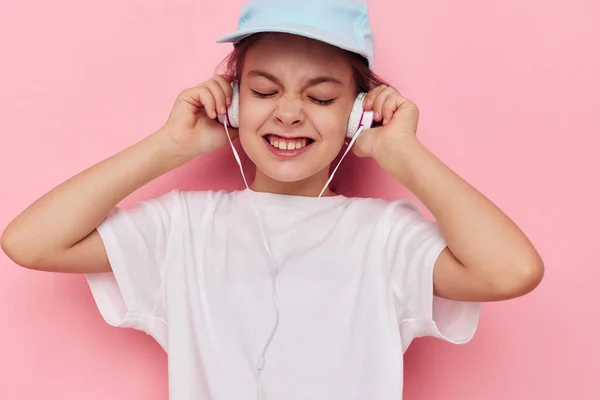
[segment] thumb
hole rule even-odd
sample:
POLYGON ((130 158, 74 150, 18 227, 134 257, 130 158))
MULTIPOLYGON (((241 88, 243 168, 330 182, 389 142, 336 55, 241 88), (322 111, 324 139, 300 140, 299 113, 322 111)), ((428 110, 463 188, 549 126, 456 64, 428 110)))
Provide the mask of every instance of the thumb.
POLYGON ((375 138, 378 133, 383 127, 373 127, 375 128, 364 129, 356 140, 353 147, 353 152, 359 157, 370 157, 373 152, 372 150, 374 145, 375 138))

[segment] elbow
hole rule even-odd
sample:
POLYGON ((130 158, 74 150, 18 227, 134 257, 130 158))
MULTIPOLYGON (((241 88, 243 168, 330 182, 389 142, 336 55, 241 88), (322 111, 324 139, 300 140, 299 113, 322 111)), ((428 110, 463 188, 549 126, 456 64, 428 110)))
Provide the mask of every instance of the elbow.
POLYGON ((531 290, 535 289, 542 282, 545 272, 545 268, 543 260, 538 256, 536 262, 533 267, 531 272, 532 278, 532 286, 531 290))
POLYGON ((8 258, 14 261, 15 256, 14 255, 14 240, 10 233, 8 227, 2 234, 0 237, 0 247, 4 253, 8 256, 8 258))
POLYGON ((14 249, 14 241, 12 236, 5 230, 0 237, 0 247, 4 253, 5 253, 8 258, 16 263, 16 257, 17 259, 14 249))
POLYGON ((18 265, 23 266, 27 264, 24 259, 24 257, 20 254, 21 252, 17 250, 18 246, 15 239, 14 235, 11 234, 9 229, 6 229, 2 234, 0 238, 0 247, 7 257, 11 260, 18 265))
POLYGON ((33 251, 25 245, 27 242, 18 238, 8 227, 2 234, 0 238, 0 247, 10 260, 19 266, 30 269, 36 269, 35 266, 39 264, 39 259, 33 251))
POLYGON ((511 269, 511 273, 506 275, 511 279, 503 279, 504 283, 500 289, 502 298, 507 299, 515 298, 523 296, 531 292, 539 286, 543 279, 545 271, 543 260, 537 255, 529 260, 521 260, 514 263, 511 269))
POLYGON ((529 293, 535 289, 540 285, 542 281, 544 276, 545 268, 543 262, 538 256, 537 259, 527 264, 522 265, 521 278, 521 284, 520 284, 522 295, 529 293))

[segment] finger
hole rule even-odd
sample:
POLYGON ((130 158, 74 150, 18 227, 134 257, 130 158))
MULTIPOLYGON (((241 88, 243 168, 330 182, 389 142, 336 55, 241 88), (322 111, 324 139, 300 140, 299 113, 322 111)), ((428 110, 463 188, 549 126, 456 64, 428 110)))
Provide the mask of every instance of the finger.
POLYGON ((373 106, 374 116, 375 121, 380 122, 382 119, 383 103, 393 94, 393 89, 387 87, 380 91, 377 96, 374 100, 373 106))
POLYGON ((212 80, 207 81, 206 86, 211 93, 215 103, 215 109, 218 114, 222 115, 226 115, 226 96, 220 84, 216 80, 212 80))
POLYGON ((202 89, 199 85, 196 87, 189 88, 180 92, 176 99, 175 103, 181 106, 173 108, 173 112, 179 113, 179 111, 183 111, 185 113, 192 112, 194 113, 198 111, 198 109, 204 108, 198 92, 202 89))
POLYGON ((226 106, 230 106, 232 102, 233 90, 231 85, 224 76, 220 75, 221 74, 216 74, 213 78, 214 80, 218 82, 221 87, 222 88, 226 98, 225 103, 226 101, 226 106))
POLYGON ((205 109, 206 115, 213 119, 217 117, 215 106, 215 101, 213 96, 210 90, 205 86, 201 86, 192 90, 189 96, 193 98, 205 109))
POLYGON ((386 99, 382 106, 382 112, 381 110, 383 121, 383 125, 386 125, 392 118, 394 114, 405 100, 401 97, 396 95, 389 95, 386 99))
POLYGON ((369 91, 365 98, 363 102, 363 106, 364 110, 368 111, 373 109, 372 108, 374 103, 374 99, 376 98, 379 93, 387 87, 386 85, 381 85, 369 91))
POLYGON ((361 158, 367 156, 372 153, 373 141, 376 136, 376 131, 381 128, 371 128, 364 131, 363 132, 356 141, 353 150, 354 154, 361 158))
POLYGON ((407 98, 401 97, 399 100, 399 105, 397 110, 392 118, 395 118, 397 114, 404 122, 405 130, 412 132, 415 134, 417 133, 417 129, 419 117, 419 110, 416 104, 407 98))

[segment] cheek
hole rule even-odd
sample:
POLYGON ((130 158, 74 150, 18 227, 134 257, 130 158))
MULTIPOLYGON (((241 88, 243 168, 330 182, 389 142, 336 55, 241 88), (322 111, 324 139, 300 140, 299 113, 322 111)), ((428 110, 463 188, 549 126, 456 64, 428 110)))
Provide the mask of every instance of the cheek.
POLYGON ((347 126, 349 115, 345 107, 337 106, 331 106, 329 107, 321 107, 314 112, 311 119, 313 124, 323 139, 332 140, 343 142, 347 130, 347 126))
POLYGON ((255 157, 260 147, 260 142, 257 141, 257 135, 261 130, 267 120, 270 118, 271 112, 269 108, 265 103, 263 99, 258 99, 251 96, 246 96, 240 99, 240 111, 239 120, 241 128, 239 130, 239 138, 241 146, 253 162, 256 163, 255 157))
POLYGON ((240 100, 240 125, 246 128, 246 131, 256 130, 268 120, 272 114, 271 108, 264 99, 258 99, 251 96, 246 96, 240 100))

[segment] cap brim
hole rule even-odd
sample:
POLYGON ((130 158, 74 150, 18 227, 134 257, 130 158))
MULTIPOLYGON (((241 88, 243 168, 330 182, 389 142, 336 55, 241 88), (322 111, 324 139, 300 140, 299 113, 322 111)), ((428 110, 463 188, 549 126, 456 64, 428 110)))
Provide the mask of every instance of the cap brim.
POLYGON ((282 24, 278 25, 260 26, 248 29, 242 29, 232 33, 223 36, 217 39, 217 43, 236 43, 245 38, 254 34, 268 32, 287 33, 301 36, 327 43, 342 49, 359 54, 369 61, 371 69, 373 60, 370 60, 367 54, 358 49, 351 44, 330 33, 316 30, 305 26, 282 24))

